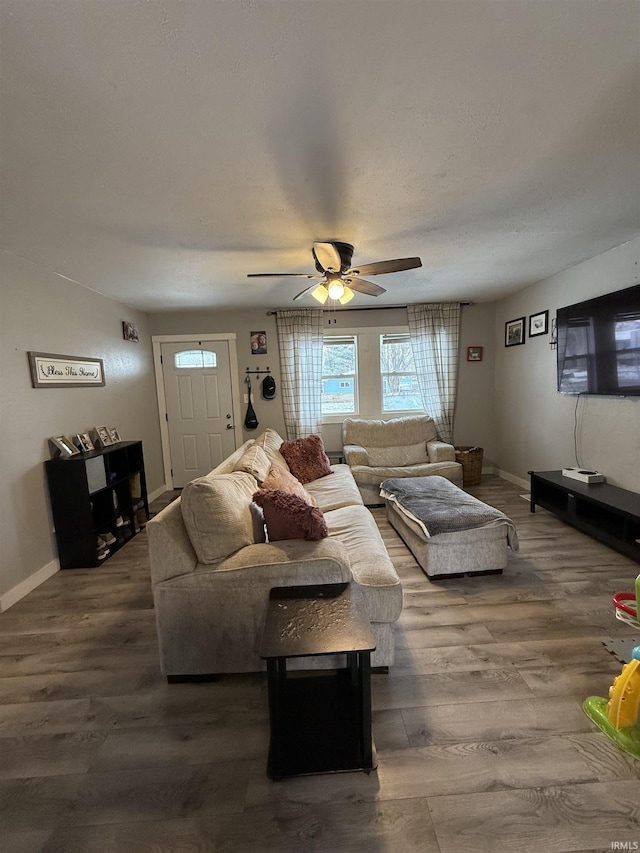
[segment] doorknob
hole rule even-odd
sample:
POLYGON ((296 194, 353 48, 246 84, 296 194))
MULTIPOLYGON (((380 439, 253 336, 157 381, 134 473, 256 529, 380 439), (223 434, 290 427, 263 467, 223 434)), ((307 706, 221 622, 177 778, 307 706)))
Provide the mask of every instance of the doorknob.
POLYGON ((227 430, 231 430, 235 429, 235 426, 232 424, 227 424, 226 427, 227 430))

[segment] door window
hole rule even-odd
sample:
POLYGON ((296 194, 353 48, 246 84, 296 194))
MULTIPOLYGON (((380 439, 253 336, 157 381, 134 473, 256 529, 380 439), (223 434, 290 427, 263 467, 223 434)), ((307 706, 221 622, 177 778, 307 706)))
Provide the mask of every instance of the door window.
POLYGON ((189 369, 206 368, 217 368, 217 353, 212 351, 196 349, 198 350, 188 350, 175 353, 174 358, 174 365, 176 369, 185 368, 189 369))

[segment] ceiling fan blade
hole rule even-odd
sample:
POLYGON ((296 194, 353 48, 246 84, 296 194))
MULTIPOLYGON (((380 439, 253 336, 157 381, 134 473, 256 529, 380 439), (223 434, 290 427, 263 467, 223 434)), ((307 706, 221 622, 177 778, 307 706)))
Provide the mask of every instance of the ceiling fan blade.
POLYGON ((310 294, 317 288, 320 286, 316 281, 313 284, 303 290, 293 297, 294 301, 301 299, 310 294))
POLYGON ((247 277, 301 277, 309 279, 313 279, 324 278, 324 276, 320 274, 302 274, 280 273, 259 273, 257 274, 248 274, 247 277))
POLYGON ((313 251, 316 259, 324 270, 330 272, 340 272, 342 264, 339 252, 332 243, 314 242, 313 247, 313 251))
POLYGON ((345 275, 345 276, 342 280, 345 285, 357 292, 372 296, 377 296, 387 291, 378 285, 363 279, 356 277, 350 277, 345 275))
POLYGON ((376 262, 352 268, 347 271, 346 275, 374 275, 397 272, 421 267, 422 263, 419 257, 399 259, 376 262))

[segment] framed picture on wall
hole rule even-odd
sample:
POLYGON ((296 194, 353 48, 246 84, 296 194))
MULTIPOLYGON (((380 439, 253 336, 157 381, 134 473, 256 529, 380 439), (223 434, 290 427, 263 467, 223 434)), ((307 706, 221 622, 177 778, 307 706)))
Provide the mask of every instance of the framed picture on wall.
POLYGON ((250 334, 251 354, 258 355, 267 354, 267 340, 266 331, 251 331, 250 334))
POLYGON ((535 336, 547 334, 548 330, 548 310, 543 311, 529 316, 529 326, 528 335, 530 338, 535 336))
POLYGON ((86 357, 88 358, 29 351, 28 356, 33 388, 58 387, 80 387, 97 385, 105 386, 103 359, 86 357))
POLYGON ((505 323, 505 347, 517 346, 525 343, 525 317, 521 317, 505 323))
POLYGON ((139 342, 139 336, 137 327, 131 322, 122 320, 123 338, 129 341, 135 342, 139 342))
POLYGON ((467 362, 481 362, 483 357, 483 347, 479 346, 468 346, 467 349, 467 362))

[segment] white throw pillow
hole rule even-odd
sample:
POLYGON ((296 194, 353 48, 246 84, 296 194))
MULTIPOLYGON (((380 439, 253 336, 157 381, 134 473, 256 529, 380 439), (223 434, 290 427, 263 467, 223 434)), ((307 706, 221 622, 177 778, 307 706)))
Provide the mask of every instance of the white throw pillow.
POLYGON ((290 472, 288 464, 280 452, 280 448, 283 442, 282 438, 274 429, 268 428, 255 440, 254 446, 258 446, 263 448, 267 456, 271 462, 276 462, 290 472))
POLYGON ((400 467, 418 464, 423 464, 428 462, 428 458, 426 446, 426 442, 421 442, 413 445, 395 446, 384 448, 366 448, 370 466, 378 467, 400 467))
POLYGON ((250 474, 255 477, 259 485, 267 478, 271 466, 271 462, 263 448, 254 444, 249 448, 245 452, 234 466, 234 471, 242 471, 250 474))

